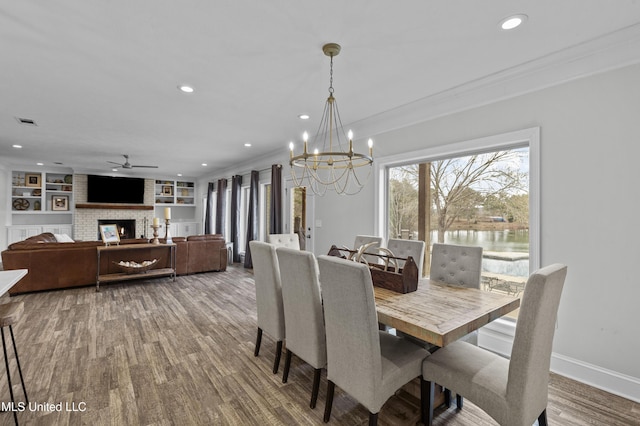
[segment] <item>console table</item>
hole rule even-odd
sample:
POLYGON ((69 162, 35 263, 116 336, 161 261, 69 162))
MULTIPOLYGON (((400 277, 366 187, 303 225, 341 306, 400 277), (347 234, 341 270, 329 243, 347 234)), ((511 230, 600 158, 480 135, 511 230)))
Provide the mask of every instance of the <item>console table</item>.
POLYGON ((97 247, 97 266, 96 291, 99 291, 100 283, 106 283, 111 282, 150 278, 164 276, 172 276, 174 281, 176 280, 176 244, 149 244, 131 244, 104 246, 97 247), (151 248, 167 248, 170 258, 170 268, 165 268, 151 269, 143 272, 130 274, 124 273, 117 273, 101 274, 101 263, 100 259, 102 253, 111 252, 121 252, 141 250, 148 250, 151 248))

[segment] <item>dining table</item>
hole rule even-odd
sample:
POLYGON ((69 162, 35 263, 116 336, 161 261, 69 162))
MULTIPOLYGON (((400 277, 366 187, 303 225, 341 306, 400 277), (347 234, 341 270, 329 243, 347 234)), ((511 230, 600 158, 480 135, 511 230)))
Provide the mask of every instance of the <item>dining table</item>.
POLYGON ((438 347, 443 347, 498 318, 519 308, 520 298, 494 292, 489 292, 474 288, 451 285, 428 279, 420 279, 416 291, 408 293, 399 293, 383 288, 374 286, 375 299, 378 317, 378 322, 438 347))
POLYGON ((18 269, 16 270, 0 271, 0 296, 2 296, 18 282, 28 273, 28 269, 18 269))

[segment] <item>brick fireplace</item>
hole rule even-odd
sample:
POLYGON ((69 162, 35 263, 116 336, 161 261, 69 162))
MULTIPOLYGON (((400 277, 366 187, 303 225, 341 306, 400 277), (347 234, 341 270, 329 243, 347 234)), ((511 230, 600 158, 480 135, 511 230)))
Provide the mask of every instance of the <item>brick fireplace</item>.
POLYGON ((155 181, 151 179, 145 179, 145 193, 143 205, 117 205, 113 204, 107 205, 100 204, 92 205, 87 203, 87 175, 74 175, 74 198, 76 205, 74 216, 74 239, 88 241, 100 240, 98 224, 98 220, 110 220, 109 224, 127 220, 133 222, 131 236, 126 238, 138 238, 143 235, 148 238, 152 236, 150 227, 154 216, 154 187, 155 181), (83 208, 78 208, 80 204, 83 208))

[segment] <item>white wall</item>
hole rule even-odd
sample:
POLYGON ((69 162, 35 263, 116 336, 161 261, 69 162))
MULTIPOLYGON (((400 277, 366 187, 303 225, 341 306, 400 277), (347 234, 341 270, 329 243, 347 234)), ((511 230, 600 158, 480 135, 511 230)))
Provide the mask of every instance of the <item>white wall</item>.
MULTIPOLYGON (((552 363, 554 371, 640 401, 640 364, 636 361, 640 348, 640 333, 637 329, 640 318, 640 273, 634 269, 640 264, 640 249, 636 241, 640 234, 636 228, 637 185, 640 181, 640 169, 637 164, 640 157, 640 64, 584 78, 477 108, 445 116, 375 136, 375 156, 379 157, 407 152, 540 126, 541 133, 541 266, 560 261, 570 267, 560 306, 552 363)), ((367 186, 356 196, 338 196, 331 193, 315 199, 315 219, 323 224, 321 228, 315 228, 315 255, 325 254, 332 244, 352 246, 354 235, 375 233, 374 196, 376 186, 373 177, 367 186)), ((251 167, 262 168, 278 162, 288 167, 287 153, 284 149, 282 155, 254 162, 251 167)), ((231 167, 223 172, 228 178, 236 169, 231 167)), ((247 165, 238 165, 238 172, 248 170, 247 165)))
MULTIPOLYGON (((501 102, 436 119, 375 137, 377 156, 405 152, 538 126, 541 130, 541 266, 556 262, 567 263, 569 271, 560 307, 553 352, 576 365, 618 378, 627 388, 613 390, 640 401, 640 364, 637 359, 640 348, 639 320, 640 284, 638 267, 640 256, 636 215, 637 185, 640 181, 640 143, 638 139, 640 132, 640 66, 634 65, 539 91, 501 102)), ((373 204, 374 184, 370 185, 357 196, 319 198, 316 202, 316 218, 323 221, 322 232, 317 232, 317 252, 333 243, 352 244, 351 235, 374 232, 373 204)))

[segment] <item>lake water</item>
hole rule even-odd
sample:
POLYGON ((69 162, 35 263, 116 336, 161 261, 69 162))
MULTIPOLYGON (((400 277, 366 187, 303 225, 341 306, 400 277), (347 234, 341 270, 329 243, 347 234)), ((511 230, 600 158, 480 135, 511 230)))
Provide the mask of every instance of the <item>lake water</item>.
MULTIPOLYGON (((457 231, 447 231, 445 234, 445 243, 472 246, 482 246, 484 252, 513 253, 529 253, 529 230, 521 230, 485 231, 462 230, 457 231)), ((511 261, 509 260, 489 259, 485 257, 483 260, 483 270, 488 272, 523 277, 529 277, 529 262, 528 258, 511 261)), ((437 241, 437 230, 431 233, 431 241, 437 241)))

